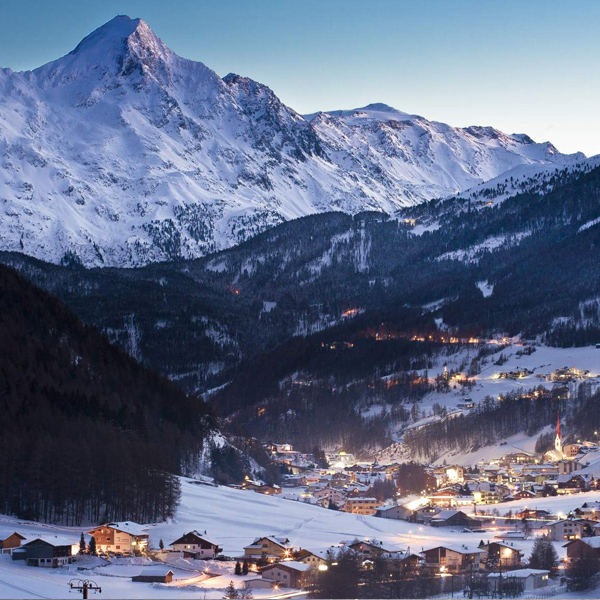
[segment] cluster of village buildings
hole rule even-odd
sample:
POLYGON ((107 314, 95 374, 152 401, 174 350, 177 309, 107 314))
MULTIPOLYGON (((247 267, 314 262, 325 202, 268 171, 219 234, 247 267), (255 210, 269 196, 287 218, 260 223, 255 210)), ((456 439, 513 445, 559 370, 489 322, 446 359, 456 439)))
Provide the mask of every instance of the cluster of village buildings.
MULTIPOLYGON (((581 470, 600 450, 596 442, 582 441, 563 444, 558 422, 554 448, 542 455, 517 450, 498 459, 480 462, 474 470, 457 465, 424 467, 426 472, 435 484, 422 492, 422 503, 434 508, 452 508, 502 503, 509 501, 578 493, 600 488, 600 480, 581 470)), ((296 451, 290 444, 268 444, 267 448, 274 462, 287 468, 291 473, 283 477, 284 486, 271 485, 249 479, 236 487, 270 495, 280 494, 284 497, 362 515, 391 516, 416 521, 421 517, 402 507, 385 505, 371 494, 376 481, 394 480, 401 468, 399 464, 357 463, 352 455, 341 452, 327 455, 329 468, 315 468, 313 456, 296 451)))
MULTIPOLYGON (((87 532, 95 538, 97 552, 102 556, 152 555, 157 561, 132 578, 134 582, 170 583, 174 577, 169 563, 178 558, 208 561, 221 560, 244 561, 246 577, 243 585, 248 589, 304 588, 315 572, 327 570, 332 563, 326 551, 295 547, 287 537, 268 535, 250 540, 239 557, 222 556, 223 549, 203 532, 191 531, 170 542, 167 550, 150 550, 148 530, 144 526, 129 522, 114 522, 92 528, 87 532)), ((492 580, 502 572, 506 578, 522 581, 523 590, 547 586, 551 572, 541 569, 529 569, 524 561, 524 549, 518 546, 525 534, 516 530, 497 534, 493 540, 473 545, 456 543, 438 544, 413 552, 408 548, 370 539, 342 541, 331 549, 334 553, 344 547, 356 553, 363 568, 367 569, 379 558, 394 559, 403 567, 432 573, 439 576, 485 574, 492 580)), ((545 523, 544 527, 549 539, 565 542, 568 558, 591 557, 600 560, 600 502, 584 504, 568 518, 545 523)), ((79 550, 79 541, 62 536, 44 535, 27 537, 16 532, 0 540, 1 553, 11 553, 13 560, 22 560, 31 566, 55 568, 73 563, 79 550)), ((443 509, 436 512, 416 511, 430 526, 478 528, 485 520, 475 519, 458 510, 443 509)), ((540 510, 534 517, 529 510, 528 516, 539 520, 552 516, 540 510)))
MULTIPOLYGON (((341 452, 327 455, 328 468, 316 468, 314 457, 295 451, 290 444, 269 444, 267 448, 273 461, 289 468, 282 487, 248 479, 237 487, 269 495, 274 494, 355 514, 402 520, 453 531, 477 532, 504 518, 493 540, 473 545, 452 543, 420 548, 418 552, 373 540, 341 540, 337 548, 345 547, 357 553, 365 567, 378 558, 395 559, 407 567, 430 570, 442 576, 485 572, 492 580, 498 574, 488 566, 493 563, 516 579, 521 578, 525 589, 542 587, 548 584, 549 571, 528 569, 519 542, 530 534, 524 524, 530 523, 550 540, 565 543, 567 560, 582 557, 600 560, 600 502, 585 503, 568 516, 560 516, 544 510, 528 509, 501 517, 498 509, 491 512, 485 505, 497 505, 508 500, 529 499, 550 495, 571 494, 598 488, 594 476, 579 471, 600 448, 591 441, 563 444, 559 421, 553 449, 540 456, 525 452, 513 452, 500 459, 479 463, 477 469, 466 469, 458 465, 425 467, 432 485, 409 503, 402 504, 390 499, 384 503, 369 494, 376 482, 394 479, 401 465, 357 464, 352 455, 341 452)), ((93 537, 96 552, 103 557, 143 555, 155 557, 156 562, 134 577, 133 581, 169 583, 174 575, 168 564, 177 558, 201 560, 230 560, 244 562, 244 585, 251 589, 284 587, 301 589, 315 572, 327 570, 331 561, 325 552, 309 548, 294 547, 288 539, 269 534, 249 541, 240 556, 224 557, 222 548, 204 532, 190 531, 158 550, 150 548, 148 528, 132 522, 112 522, 91 528, 86 534, 93 537)), ((15 532, 0 541, 1 551, 30 566, 55 568, 71 563, 80 549, 80 541, 53 535, 28 536, 15 532)))

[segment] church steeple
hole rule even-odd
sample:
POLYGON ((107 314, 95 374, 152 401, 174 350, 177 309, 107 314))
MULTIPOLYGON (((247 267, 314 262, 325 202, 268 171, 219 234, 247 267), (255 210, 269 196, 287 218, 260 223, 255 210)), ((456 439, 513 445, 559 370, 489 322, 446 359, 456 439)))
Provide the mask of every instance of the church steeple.
POLYGON ((558 414, 556 431, 555 442, 555 448, 556 452, 561 456, 559 457, 563 457, 563 451, 561 435, 560 430, 560 414, 558 414))

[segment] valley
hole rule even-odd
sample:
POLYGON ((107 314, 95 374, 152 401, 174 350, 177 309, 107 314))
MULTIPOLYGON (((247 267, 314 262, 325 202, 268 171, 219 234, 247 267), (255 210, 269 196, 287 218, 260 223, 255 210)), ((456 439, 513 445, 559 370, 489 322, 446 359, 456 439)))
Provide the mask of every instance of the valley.
MULTIPOLYGON (((53 598, 100 593, 109 598, 527 598, 594 598, 600 586, 600 156, 560 152, 553 143, 483 125, 454 126, 365 98, 338 110, 295 110, 281 99, 295 97, 284 84, 280 94, 248 76, 218 71, 174 52, 143 19, 118 15, 94 30, 65 54, 28 71, 0 70, 0 598, 53 598)), ((526 78, 494 82, 493 97, 522 93, 539 72, 530 68, 526 78)), ((326 86, 359 82, 360 57, 350 72, 328 72, 326 86)), ((304 67, 318 78, 331 51, 325 44, 304 67)), ((456 83, 472 79, 473 51, 456 62, 456 83)), ((555 125, 542 108, 554 98, 549 94, 530 121, 551 134, 555 125)), ((235 10, 214 28, 242 48, 232 28, 235 10)), ((277 47, 259 28, 244 43, 268 42, 271 60, 277 47)), ((399 58, 403 80, 416 66, 399 58)), ((301 74, 291 59, 284 82, 301 74)), ((434 97, 445 105, 448 88, 441 84, 434 97)), ((394 49, 409 35, 404 18, 394 49)), ((275 35, 301 18, 302 7, 275 35)), ((447 28, 453 47, 463 43, 447 28)), ((430 79, 422 67, 420 87, 430 79)))

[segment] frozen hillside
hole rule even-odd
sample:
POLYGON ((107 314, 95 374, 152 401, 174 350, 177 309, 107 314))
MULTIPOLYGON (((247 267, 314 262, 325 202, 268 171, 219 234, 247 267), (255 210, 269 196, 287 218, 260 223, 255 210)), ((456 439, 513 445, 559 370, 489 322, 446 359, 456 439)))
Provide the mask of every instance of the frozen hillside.
POLYGON ((525 135, 507 135, 488 127, 455 128, 377 104, 353 111, 340 111, 304 117, 283 104, 268 87, 234 74, 222 78, 201 63, 184 59, 171 52, 143 21, 120 15, 87 36, 71 53, 30 72, 0 71, 0 249, 20 251, 55 263, 80 261, 87 265, 136 266, 159 260, 196 257, 237 243, 279 222, 312 213, 334 210, 354 213, 367 209, 390 211, 434 197, 446 196, 477 185, 519 165, 571 164, 583 155, 562 156, 550 143, 537 144, 525 135))

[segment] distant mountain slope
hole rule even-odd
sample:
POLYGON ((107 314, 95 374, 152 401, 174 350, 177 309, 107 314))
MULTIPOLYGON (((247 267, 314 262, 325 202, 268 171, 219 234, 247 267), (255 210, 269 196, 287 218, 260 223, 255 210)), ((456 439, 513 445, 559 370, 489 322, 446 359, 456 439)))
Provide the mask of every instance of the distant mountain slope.
POLYGON ((11 269, 0 264, 0 432, 0 512, 32 519, 77 524, 113 520, 131 519, 143 522, 159 520, 172 516, 178 501, 178 479, 169 473, 195 472, 205 440, 216 428, 209 409, 200 399, 187 396, 181 389, 158 374, 147 370, 112 344, 93 327, 86 326, 57 299, 36 288, 11 269))
POLYGON ((388 321, 394 330, 406 332, 418 327, 455 328, 468 334, 489 335, 494 332, 545 336, 553 345, 594 344, 600 336, 599 288, 600 284, 600 167, 588 171, 564 170, 525 186, 526 192, 489 205, 487 199, 455 198, 442 202, 434 201, 404 210, 396 219, 377 213, 362 213, 353 217, 338 212, 314 215, 281 224, 234 248, 196 260, 156 264, 136 269, 87 269, 52 265, 14 253, 0 253, 0 260, 18 268, 23 275, 62 298, 86 322, 96 324, 133 356, 175 379, 188 389, 203 391, 235 377, 240 363, 272 351, 292 338, 323 331, 323 341, 335 342, 338 326, 351 333, 353 326, 376 333, 388 321))
POLYGON ((136 266, 168 259, 193 258, 230 246, 282 221, 310 214, 336 210, 352 213, 372 209, 390 212, 425 200, 460 192, 520 165, 572 164, 584 155, 563 156, 549 143, 536 144, 525 135, 506 135, 490 127, 455 128, 380 105, 303 117, 285 105, 264 85, 234 74, 222 78, 202 64, 178 57, 141 20, 118 16, 86 37, 71 53, 30 72, 16 73, 7 68, 0 71, 0 247, 58 263, 81 262, 88 266, 136 266))

